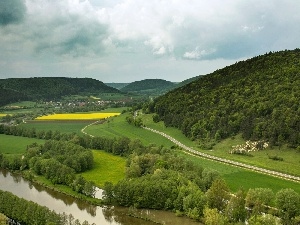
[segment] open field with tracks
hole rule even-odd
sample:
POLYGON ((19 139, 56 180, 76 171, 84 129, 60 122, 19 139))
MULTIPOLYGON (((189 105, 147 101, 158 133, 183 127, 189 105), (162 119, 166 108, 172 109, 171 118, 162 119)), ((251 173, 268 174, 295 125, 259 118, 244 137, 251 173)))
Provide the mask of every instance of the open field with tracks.
POLYGON ((240 188, 247 190, 251 188, 261 187, 266 188, 271 188, 275 192, 276 192, 283 188, 291 188, 300 193, 300 187, 299 183, 285 180, 280 178, 273 177, 268 175, 259 173, 245 169, 227 165, 220 162, 216 162, 211 160, 204 159, 200 157, 197 157, 186 154, 181 151, 178 151, 178 154, 200 165, 204 168, 210 168, 215 170, 219 172, 223 179, 225 180, 232 191, 236 191, 240 188))
POLYGON ((139 127, 134 126, 127 123, 126 118, 129 114, 130 113, 127 113, 123 114, 119 115, 121 116, 110 118, 109 120, 102 124, 97 124, 90 126, 84 131, 88 133, 89 134, 95 136, 101 136, 110 138, 117 137, 127 137, 131 139, 139 139, 141 140, 143 144, 148 145, 152 143, 154 143, 158 145, 162 145, 168 147, 170 147, 174 145, 172 142, 164 138, 159 135, 149 132, 139 127))
POLYGON ((228 154, 233 145, 242 144, 246 142, 238 134, 234 139, 230 138, 222 141, 218 143, 214 146, 212 150, 204 150, 199 147, 199 143, 192 141, 183 135, 180 131, 175 128, 169 127, 165 127, 162 122, 157 123, 153 123, 152 119, 152 115, 143 115, 142 117, 143 121, 146 126, 163 132, 171 136, 182 143, 198 151, 215 156, 248 164, 285 173, 293 175, 300 176, 300 152, 294 149, 288 148, 284 146, 279 150, 278 146, 264 150, 254 152, 250 152, 252 156, 241 155, 235 154, 228 154), (282 161, 276 161, 271 159, 267 156, 278 156, 284 159, 282 161))

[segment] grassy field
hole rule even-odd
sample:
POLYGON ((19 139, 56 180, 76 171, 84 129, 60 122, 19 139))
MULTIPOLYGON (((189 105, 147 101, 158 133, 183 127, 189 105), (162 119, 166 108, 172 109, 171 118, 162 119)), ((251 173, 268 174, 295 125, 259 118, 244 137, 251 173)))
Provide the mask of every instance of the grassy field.
POLYGON ((296 182, 289 181, 260 173, 255 172, 245 169, 239 168, 234 166, 226 165, 222 163, 209 160, 189 155, 182 152, 178 152, 178 154, 192 161, 197 164, 202 166, 204 168, 208 168, 213 169, 219 172, 222 177, 226 182, 230 188, 233 192, 237 191, 239 188, 243 188, 245 190, 252 188, 262 187, 263 188, 271 188, 275 192, 276 192, 283 188, 292 188, 300 194, 300 184, 296 182))
POLYGON ((38 131, 44 130, 45 131, 51 130, 54 131, 59 131, 62 133, 76 133, 80 135, 82 134, 81 131, 82 128, 91 123, 91 121, 28 121, 25 123, 23 123, 19 126, 26 128, 34 128, 38 131))
POLYGON ((240 135, 238 135, 233 139, 229 138, 220 142, 215 145, 212 151, 204 150, 199 148, 199 143, 192 141, 183 135, 181 131, 175 128, 165 127, 162 122, 156 123, 152 122, 152 114, 148 115, 143 115, 142 117, 143 121, 146 126, 163 132, 173 137, 178 140, 182 143, 194 149, 205 153, 224 158, 233 160, 260 167, 294 175, 300 176, 300 154, 297 150, 288 148, 285 146, 279 150, 276 146, 273 148, 255 152, 251 152, 252 157, 246 156, 245 155, 229 154, 229 151, 233 145, 244 144, 245 140, 242 139, 240 135), (278 156, 283 158, 283 161, 276 161, 271 159, 267 156, 278 156))
POLYGON ((76 120, 97 120, 104 119, 115 116, 117 116, 121 113, 112 113, 103 112, 99 113, 71 113, 57 114, 47 115, 39 117, 36 118, 36 120, 76 120))
MULTIPOLYGON (((62 133, 76 133, 80 135, 82 134, 80 130, 94 121, 86 120, 56 120, 48 121, 38 120, 34 120, 32 121, 26 121, 26 123, 21 123, 23 124, 19 125, 25 128, 34 128, 38 131, 44 130, 45 131, 51 130, 54 131, 59 131, 62 133)), ((120 113, 128 108, 124 107, 122 108, 109 108, 102 111, 100 112, 105 113, 120 113)), ((97 113, 95 112, 88 112, 87 113, 83 113, 81 114, 97 113)))
POLYGON ((251 157, 243 155, 231 154, 228 153, 232 146, 238 144, 244 144, 245 142, 239 135, 234 139, 227 139, 220 142, 214 147, 210 154, 224 158, 226 158, 238 161, 245 163, 255 165, 264 168, 276 170, 282 172, 288 173, 293 175, 300 176, 300 153, 296 149, 292 149, 285 146, 280 149, 276 146, 267 149, 254 152, 251 152, 251 157), (283 158, 283 161, 276 161, 269 158, 269 156, 277 156, 283 158))
POLYGON ((39 104, 35 102, 31 101, 22 101, 20 102, 12 103, 5 106, 6 107, 1 109, 1 113, 10 114, 28 113, 36 112, 40 112, 43 108, 46 105, 44 104, 39 104))
POLYGON ((39 144, 45 143, 44 142, 44 140, 37 139, 24 137, 21 137, 9 135, 0 134, 0 153, 9 154, 21 154, 25 152, 26 150, 27 145, 29 145, 35 142, 36 142, 39 144))
POLYGON ((173 143, 160 135, 153 133, 141 128, 128 124, 125 117, 129 116, 129 113, 124 113, 117 117, 110 118, 108 121, 102 124, 93 125, 88 127, 85 131, 89 134, 96 136, 102 136, 111 138, 116 137, 120 137, 125 136, 131 139, 140 139, 144 145, 149 145, 150 143, 154 143, 158 145, 163 145, 167 147, 170 147, 174 145, 173 143))
POLYGON ((117 183, 117 182, 125 177, 125 163, 126 159, 122 157, 112 155, 103 151, 97 150, 93 150, 94 161, 94 165, 93 169, 82 173, 82 176, 88 180, 94 181, 98 187, 103 187, 104 183, 107 182, 117 183))

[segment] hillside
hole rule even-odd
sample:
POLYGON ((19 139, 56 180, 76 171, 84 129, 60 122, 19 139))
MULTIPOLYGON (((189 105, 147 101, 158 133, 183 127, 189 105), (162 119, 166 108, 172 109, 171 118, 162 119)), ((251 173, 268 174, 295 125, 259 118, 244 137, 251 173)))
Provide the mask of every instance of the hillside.
POLYGON ((158 114, 157 120, 163 120, 166 126, 172 126, 181 129, 184 134, 190 138, 205 141, 213 139, 217 140, 233 136, 241 132, 244 139, 263 139, 267 140, 272 144, 280 145, 287 142, 291 146, 296 147, 300 145, 300 110, 299 106, 300 92, 300 49, 291 51, 283 51, 274 53, 270 53, 247 60, 239 62, 201 77, 195 81, 174 90, 156 99, 150 109, 158 114))
POLYGON ((130 83, 106 83, 104 84, 110 87, 112 87, 119 90, 123 88, 129 84, 130 83))
POLYGON ((18 78, 0 79, 0 89, 1 93, 10 93, 1 95, 0 105, 7 104, 16 100, 35 100, 48 99, 52 100, 63 96, 82 93, 118 93, 119 91, 111 87, 109 87, 102 82, 94 79, 88 78, 82 78, 48 77, 36 77, 32 78, 18 78))
POLYGON ((184 80, 183 81, 178 83, 177 85, 176 83, 176 88, 179 87, 181 87, 190 83, 196 80, 200 77, 204 75, 199 75, 195 77, 194 77, 184 80))
POLYGON ((135 93, 144 94, 148 94, 159 95, 165 93, 170 90, 176 87, 177 86, 173 83, 172 82, 161 79, 144 79, 146 80, 136 81, 131 83, 124 87, 120 89, 123 92, 135 93))

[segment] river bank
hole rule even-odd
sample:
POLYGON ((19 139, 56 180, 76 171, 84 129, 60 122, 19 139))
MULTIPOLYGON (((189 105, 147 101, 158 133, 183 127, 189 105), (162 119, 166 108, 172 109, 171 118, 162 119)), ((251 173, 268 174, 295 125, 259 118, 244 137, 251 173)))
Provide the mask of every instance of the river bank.
POLYGON ((81 222, 85 220, 91 223, 102 225, 155 225, 159 224, 170 225, 200 225, 202 224, 185 217, 178 217, 172 212, 153 210, 146 210, 134 209, 134 212, 131 208, 108 206, 104 205, 100 206, 93 205, 79 199, 56 191, 52 189, 46 188, 42 185, 25 180, 20 174, 13 174, 7 171, 0 170, 0 189, 4 191, 8 191, 19 197, 23 198, 29 201, 32 201, 40 205, 45 206, 58 213, 72 214, 76 219, 78 218, 81 222))

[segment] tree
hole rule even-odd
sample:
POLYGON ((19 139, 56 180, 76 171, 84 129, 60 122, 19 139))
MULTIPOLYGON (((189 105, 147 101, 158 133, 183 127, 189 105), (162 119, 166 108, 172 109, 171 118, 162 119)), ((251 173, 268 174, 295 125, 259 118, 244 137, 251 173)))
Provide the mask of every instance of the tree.
POLYGON ((202 191, 200 190, 196 190, 198 191, 193 192, 187 196, 183 199, 183 208, 187 216, 188 216, 194 219, 199 219, 203 214, 203 210, 206 203, 206 197, 202 191))
POLYGON ((95 183, 91 181, 87 181, 84 185, 83 192, 86 196, 94 197, 96 192, 95 183))
POLYGON ((281 218, 283 219, 283 224, 290 224, 290 223, 292 219, 293 218, 300 215, 300 195, 292 189, 288 188, 287 189, 283 189, 278 192, 277 192, 275 201, 276 203, 276 205, 280 211, 281 218))
POLYGON ((114 198, 113 191, 114 187, 112 183, 110 182, 105 182, 104 184, 103 191, 104 189, 103 194, 103 200, 109 204, 111 204, 114 198))
POLYGON ((83 193, 84 188, 86 181, 80 174, 73 182, 72 186, 73 190, 74 190, 79 193, 83 193))
POLYGON ((259 214, 264 211, 264 207, 270 204, 274 197, 274 194, 272 190, 268 188, 255 188, 253 189, 249 189, 247 194, 246 197, 246 204, 245 204, 251 211, 252 209, 252 214, 259 214))
POLYGON ((222 214, 220 214, 216 208, 211 209, 207 207, 204 210, 204 220, 206 225, 226 225, 227 223, 226 217, 222 214))
POLYGON ((245 198, 246 194, 245 194, 244 190, 240 190, 235 194, 237 195, 232 195, 228 204, 227 203, 226 211, 226 215, 229 221, 234 222, 240 222, 238 221, 244 222, 247 216, 247 211, 245 207, 245 198))
POLYGON ((274 216, 269 214, 265 214, 263 215, 255 215, 251 217, 248 221, 248 225, 282 225, 280 218, 274 216))
POLYGON ((228 201, 230 197, 229 193, 229 188, 226 183, 223 179, 217 179, 215 180, 214 180, 210 188, 206 193, 207 197, 208 205, 210 208, 215 208, 220 211, 224 211, 226 204, 228 201))

